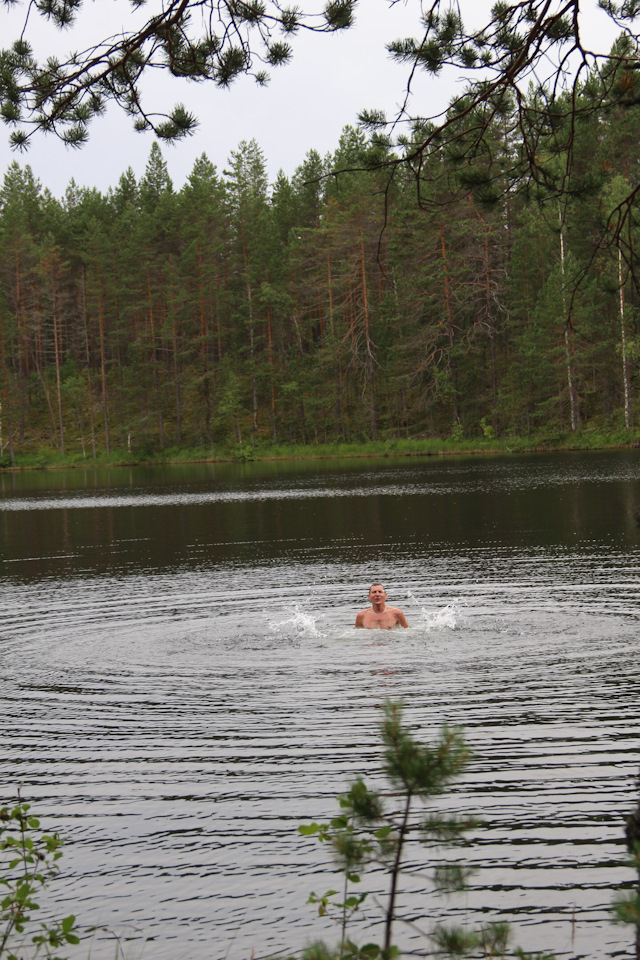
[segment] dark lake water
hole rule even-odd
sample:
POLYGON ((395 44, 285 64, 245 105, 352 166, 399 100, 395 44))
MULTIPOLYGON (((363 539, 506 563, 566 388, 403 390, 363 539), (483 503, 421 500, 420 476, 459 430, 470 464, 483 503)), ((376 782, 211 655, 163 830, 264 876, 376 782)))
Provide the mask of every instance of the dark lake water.
MULTIPOLYGON (((0 474, 0 699, 2 718, 0 786, 3 799, 13 799, 18 784, 47 824, 68 840, 52 898, 91 932, 78 957, 113 958, 116 934, 129 960, 249 960, 299 948, 314 937, 336 940, 338 931, 306 904, 307 896, 336 884, 328 849, 298 834, 297 825, 336 814, 335 796, 358 774, 378 783, 380 756, 377 728, 386 698, 404 699, 406 720, 428 741, 444 722, 460 724, 473 751, 473 761, 444 801, 448 809, 481 818, 464 856, 478 868, 468 892, 448 902, 431 890, 428 867, 443 854, 411 847, 399 909, 428 929, 434 920, 511 921, 517 942, 528 950, 554 950, 559 957, 633 956, 633 932, 610 921, 610 905, 618 889, 634 879, 624 860, 623 819, 636 802, 640 723, 639 557, 640 451, 583 455, 199 466, 0 474), (373 580, 383 580, 391 602, 405 610, 411 629, 379 633, 352 629, 373 580)), ((375 901, 366 902, 356 938, 379 936, 375 901)), ((398 927, 398 941, 409 950, 426 947, 416 929, 398 927)), ((383 879, 374 873, 363 887, 381 893, 383 879)))

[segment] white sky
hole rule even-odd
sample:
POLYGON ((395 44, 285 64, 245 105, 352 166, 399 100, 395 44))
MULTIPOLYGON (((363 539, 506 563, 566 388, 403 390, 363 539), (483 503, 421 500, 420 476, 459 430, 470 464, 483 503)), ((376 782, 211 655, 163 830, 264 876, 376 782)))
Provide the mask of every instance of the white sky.
MULTIPOLYGON (((152 81, 159 94, 156 104, 168 107, 180 100, 199 117, 200 126, 194 136, 175 145, 160 144, 175 187, 180 188, 191 170, 194 162, 204 151, 221 172, 231 152, 243 140, 254 138, 263 149, 272 180, 280 169, 290 176, 312 147, 322 154, 335 150, 344 125, 355 124, 358 112, 364 108, 382 108, 391 116, 403 96, 407 69, 391 62, 384 45, 391 40, 419 34, 419 0, 360 0, 355 28, 333 35, 312 35, 304 32, 293 39, 294 53, 292 63, 272 71, 270 85, 261 89, 250 78, 241 77, 226 91, 211 84, 192 84, 157 74, 152 81)), ((52 136, 37 138, 26 154, 11 152, 7 142, 7 128, 0 125, 0 176, 12 160, 30 165, 42 184, 61 197, 72 177, 79 185, 107 190, 130 165, 137 177, 143 176, 153 135, 134 133, 130 119, 114 109, 91 125, 89 143, 79 150, 71 150, 52 136)), ((100 30, 112 35, 118 28, 116 17, 127 17, 130 6, 127 0, 85 0, 86 8, 80 28, 92 33, 95 41, 100 30)), ((437 78, 422 77, 417 88, 421 112, 429 116, 445 108, 455 89, 453 76, 437 78)), ((596 0, 583 0, 589 41, 600 51, 607 51, 616 34, 606 16, 598 10, 596 0)), ((42 24, 34 12, 30 37, 37 52, 51 52, 50 43, 61 41, 59 32, 42 24)), ((3 5, 0 15, 3 46, 9 44, 20 30, 24 8, 17 4, 12 13, 3 5)), ((461 0, 462 13, 478 26, 490 10, 492 0, 461 0)), ((73 33, 62 34, 65 49, 84 45, 73 33)))

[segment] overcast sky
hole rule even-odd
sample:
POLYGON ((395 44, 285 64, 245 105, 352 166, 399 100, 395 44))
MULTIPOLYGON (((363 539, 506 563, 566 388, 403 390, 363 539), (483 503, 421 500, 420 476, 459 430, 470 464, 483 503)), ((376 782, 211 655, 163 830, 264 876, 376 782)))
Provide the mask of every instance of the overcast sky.
MULTIPOLYGON (((272 180, 280 169, 290 176, 311 148, 323 154, 335 150, 343 126, 356 123, 357 113, 364 108, 383 108, 391 115, 403 97, 407 69, 391 62, 384 45, 395 38, 419 34, 419 0, 360 0, 355 28, 331 36, 303 33, 295 38, 293 62, 272 72, 271 83, 264 89, 242 76, 226 91, 209 84, 190 84, 157 74, 153 80, 156 103, 167 107, 180 100, 199 117, 200 127, 194 136, 173 146, 161 145, 175 188, 180 188, 191 170, 195 159, 204 152, 221 172, 231 151, 243 140, 254 138, 263 149, 272 180)), ((15 159, 22 164, 29 163, 42 184, 61 197, 72 177, 78 184, 106 191, 130 165, 137 177, 143 176, 153 136, 133 132, 130 119, 114 109, 90 127, 90 142, 79 150, 71 150, 51 136, 39 138, 25 155, 13 153, 7 145, 6 128, 0 127, 0 173, 15 159)), ((118 28, 115 16, 125 17, 130 9, 129 0, 86 0, 85 21, 79 28, 113 34, 118 28)), ((433 114, 445 108, 456 87, 453 75, 421 79, 418 91, 422 113, 433 114)), ((584 0, 590 41, 600 49, 608 49, 616 34, 594 0, 584 0)), ((3 5, 0 17, 4 45, 19 32, 21 6, 12 13, 3 5)), ((461 8, 478 26, 491 8, 491 0, 462 0, 461 8)), ((54 30, 40 25, 37 17, 29 37, 49 52, 54 30)), ((82 46, 73 35, 65 34, 65 48, 82 46)))

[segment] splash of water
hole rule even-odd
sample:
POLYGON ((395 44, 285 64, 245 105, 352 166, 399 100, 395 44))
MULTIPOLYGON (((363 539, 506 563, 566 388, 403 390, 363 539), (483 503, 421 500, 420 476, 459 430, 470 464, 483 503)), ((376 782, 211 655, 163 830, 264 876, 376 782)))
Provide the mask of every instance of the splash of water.
POLYGON ((440 609, 430 613, 425 612, 425 627, 430 631, 444 628, 454 630, 458 628, 460 615, 460 604, 453 602, 440 609))
POLYGON ((428 610, 422 602, 416 598, 412 592, 408 589, 407 594, 407 599, 411 600, 420 610, 420 622, 416 625, 430 632, 445 629, 455 630, 460 626, 461 610, 462 605, 459 601, 455 600, 436 610, 428 610))
POLYGON ((280 621, 269 621, 270 629, 276 632, 281 633, 286 635, 316 637, 323 636, 316 625, 319 620, 324 619, 322 614, 314 615, 300 609, 299 604, 295 603, 288 607, 291 615, 285 619, 280 621))

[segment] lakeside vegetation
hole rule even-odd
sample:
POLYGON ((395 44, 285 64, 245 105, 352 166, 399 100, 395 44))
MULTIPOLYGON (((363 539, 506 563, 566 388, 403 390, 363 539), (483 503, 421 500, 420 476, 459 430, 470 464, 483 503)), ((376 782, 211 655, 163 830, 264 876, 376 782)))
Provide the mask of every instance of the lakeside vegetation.
POLYGON ((12 464, 6 453, 0 460, 0 470, 65 469, 95 467, 200 463, 206 462, 299 461, 381 458, 471 456, 496 456, 533 453, 571 452, 640 447, 640 434, 623 431, 608 436, 591 430, 577 434, 513 438, 507 440, 496 438, 454 439, 450 438, 391 440, 357 443, 331 443, 314 445, 258 443, 231 446, 169 447, 155 453, 118 450, 96 452, 95 458, 79 451, 62 453, 46 448, 19 453, 12 464))

